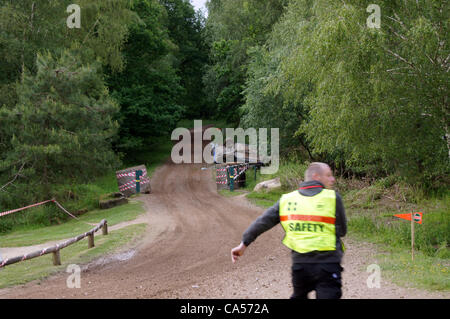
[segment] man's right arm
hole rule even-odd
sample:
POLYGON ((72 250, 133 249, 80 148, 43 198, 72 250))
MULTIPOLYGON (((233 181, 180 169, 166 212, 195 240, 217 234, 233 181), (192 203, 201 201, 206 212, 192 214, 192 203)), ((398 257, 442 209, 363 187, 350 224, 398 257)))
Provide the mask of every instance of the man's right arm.
POLYGON ((336 233, 338 237, 343 237, 346 235, 347 231, 347 223, 344 205, 343 206, 343 201, 341 195, 338 193, 336 193, 336 225, 335 223, 336 229, 336 233))
POLYGON ((276 225, 280 222, 279 213, 279 200, 277 203, 268 209, 251 224, 244 233, 243 236, 242 242, 245 246, 249 246, 259 235, 270 229, 276 225))

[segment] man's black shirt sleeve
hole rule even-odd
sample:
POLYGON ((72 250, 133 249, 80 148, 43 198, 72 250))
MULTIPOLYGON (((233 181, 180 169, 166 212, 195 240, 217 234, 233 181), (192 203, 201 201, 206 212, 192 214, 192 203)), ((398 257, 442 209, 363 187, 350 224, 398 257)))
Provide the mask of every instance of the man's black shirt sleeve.
POLYGON ((244 233, 242 241, 244 245, 249 246, 259 235, 275 226, 280 222, 279 211, 279 200, 277 203, 268 209, 251 224, 244 233))
POLYGON ((336 233, 337 237, 343 237, 346 235, 347 231, 347 223, 345 211, 343 203, 342 198, 339 193, 336 192, 336 224, 335 222, 336 229, 336 233))

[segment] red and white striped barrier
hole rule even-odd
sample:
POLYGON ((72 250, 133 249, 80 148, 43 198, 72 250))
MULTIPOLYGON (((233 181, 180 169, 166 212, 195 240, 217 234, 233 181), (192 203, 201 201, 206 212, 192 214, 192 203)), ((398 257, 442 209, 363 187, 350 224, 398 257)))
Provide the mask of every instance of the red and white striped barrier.
POLYGON ((229 177, 234 180, 236 184, 237 183, 241 183, 245 181, 237 181, 240 175, 241 175, 250 167, 247 163, 246 165, 238 165, 230 166, 226 168, 217 168, 216 170, 216 184, 221 184, 225 185, 229 183, 228 178, 229 177), (228 176, 228 174, 226 173, 229 168, 233 168, 233 174, 232 176, 228 176), (218 179, 222 179, 225 178, 225 180, 217 180, 218 179))
MULTIPOLYGON (((116 174, 117 179, 118 178, 125 177, 134 177, 136 176, 136 172, 134 171, 135 172, 126 173, 116 174)), ((147 174, 147 173, 146 169, 143 169, 143 175, 140 177, 148 175, 147 174)))
MULTIPOLYGON (((136 187, 136 180, 133 180, 129 182, 120 186, 119 189, 121 191, 128 190, 126 189, 131 189, 136 187)), ((149 179, 144 177, 143 179, 141 176, 140 184, 146 184, 150 182, 150 180, 149 179)))
POLYGON ((116 176, 117 178, 126 177, 133 177, 135 176, 135 172, 130 172, 132 173, 117 174, 116 176))
MULTIPOLYGON (((0 217, 17 212, 25 210, 31 208, 35 207, 51 202, 55 203, 63 212, 67 214, 73 218, 79 220, 80 222, 79 218, 78 218, 69 212, 60 204, 54 199, 50 199, 52 200, 49 200, 34 204, 20 208, 12 210, 7 211, 0 213, 0 217)), ((95 225, 93 224, 82 221, 84 223, 85 223, 89 225, 95 225)))
POLYGON ((12 210, 7 211, 0 213, 0 217, 17 212, 28 209, 34 207, 39 206, 45 204, 49 202, 55 202, 55 200, 53 199, 51 200, 49 200, 34 204, 24 207, 12 210))

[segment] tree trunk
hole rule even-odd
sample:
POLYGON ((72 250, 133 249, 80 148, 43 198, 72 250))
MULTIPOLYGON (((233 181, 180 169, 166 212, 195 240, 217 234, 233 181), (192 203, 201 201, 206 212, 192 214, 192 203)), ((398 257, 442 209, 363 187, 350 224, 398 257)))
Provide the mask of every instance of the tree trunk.
POLYGON ((445 136, 447 144, 448 154, 449 160, 450 158, 450 133, 448 131, 448 127, 446 124, 444 128, 445 132, 445 136))
MULTIPOLYGON (((23 45, 21 55, 21 63, 22 61, 21 70, 21 83, 25 82, 24 81, 25 63, 25 45, 27 41, 26 32, 26 28, 24 28, 23 35, 23 45)), ((30 22, 29 24, 30 28, 30 32, 32 35, 33 31, 33 23, 35 12, 36 3, 34 2, 33 1, 31 9, 30 22)))

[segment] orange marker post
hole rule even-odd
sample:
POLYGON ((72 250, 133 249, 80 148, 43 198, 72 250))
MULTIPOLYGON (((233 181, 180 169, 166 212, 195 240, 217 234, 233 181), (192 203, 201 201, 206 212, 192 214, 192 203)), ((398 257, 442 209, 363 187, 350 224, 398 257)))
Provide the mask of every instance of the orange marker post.
POLYGON ((415 238, 414 228, 414 224, 415 222, 421 224, 422 224, 422 215, 423 215, 420 211, 415 213, 397 214, 393 216, 403 219, 412 221, 411 222, 411 250, 412 262, 414 259, 414 246, 415 242, 414 238, 415 238))
POLYGON ((414 261, 414 241, 415 236, 414 231, 414 217, 412 212, 411 215, 411 251, 412 261, 414 261))

